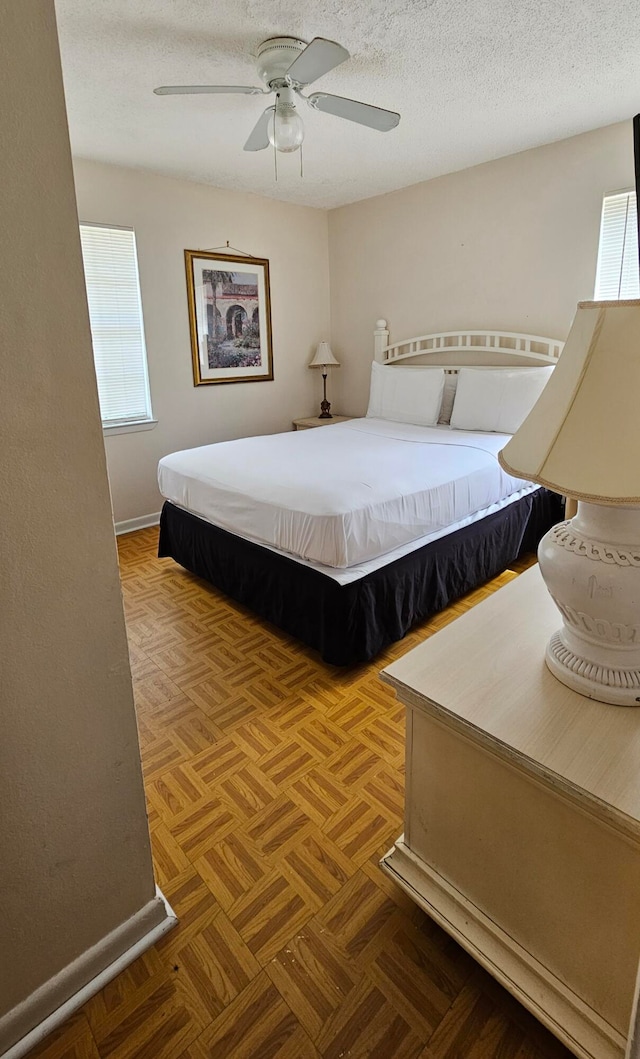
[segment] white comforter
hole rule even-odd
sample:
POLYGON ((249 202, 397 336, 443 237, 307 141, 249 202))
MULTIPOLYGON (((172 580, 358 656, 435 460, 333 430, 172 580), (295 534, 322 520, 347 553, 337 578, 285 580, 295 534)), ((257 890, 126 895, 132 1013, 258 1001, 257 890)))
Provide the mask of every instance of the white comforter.
POLYGON ((523 481, 509 476, 498 465, 497 454, 510 437, 506 435, 459 431, 444 427, 420 427, 367 418, 310 430, 234 440, 174 453, 160 460, 159 485, 163 497, 222 528, 304 559, 335 568, 349 568, 462 520, 522 490, 523 481))

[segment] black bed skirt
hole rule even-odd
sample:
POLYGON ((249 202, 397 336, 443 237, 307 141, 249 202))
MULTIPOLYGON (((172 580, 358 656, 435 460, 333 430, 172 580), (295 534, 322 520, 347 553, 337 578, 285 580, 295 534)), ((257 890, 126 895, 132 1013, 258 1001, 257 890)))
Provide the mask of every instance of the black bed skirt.
POLYGON ((451 602, 500 573, 521 554, 534 550, 545 531, 564 517, 561 497, 541 488, 489 516, 410 553, 343 587, 324 574, 234 535, 166 502, 161 513, 159 556, 171 558, 288 633, 320 652, 323 661, 340 667, 370 660, 389 644, 402 638, 414 624, 445 608, 451 602))

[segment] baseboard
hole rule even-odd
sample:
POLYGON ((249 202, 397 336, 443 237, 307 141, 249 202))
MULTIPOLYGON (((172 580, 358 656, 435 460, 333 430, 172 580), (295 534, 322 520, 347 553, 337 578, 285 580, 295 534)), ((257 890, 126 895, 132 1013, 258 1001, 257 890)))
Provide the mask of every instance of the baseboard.
POLYGON ((135 914, 52 978, 0 1019, 0 1059, 20 1059, 152 945, 177 924, 177 918, 159 889, 156 888, 156 896, 135 914))
POLYGON ((417 857, 405 844, 402 836, 380 863, 381 868, 437 923, 447 932, 580 1059, 624 1059, 626 1039, 548 969, 538 961, 433 868, 417 857))
POLYGON ((157 512, 118 522, 115 523, 115 529, 116 535, 119 535, 158 525, 160 520, 160 512, 157 512))

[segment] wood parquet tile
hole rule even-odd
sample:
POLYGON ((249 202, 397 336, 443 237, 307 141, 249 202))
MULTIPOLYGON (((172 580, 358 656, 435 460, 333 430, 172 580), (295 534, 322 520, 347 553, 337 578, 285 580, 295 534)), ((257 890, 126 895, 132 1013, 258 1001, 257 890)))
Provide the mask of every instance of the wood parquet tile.
POLYGON ((361 983, 350 992, 341 1006, 327 1021, 318 1037, 317 1042, 320 1053, 326 1059, 341 1059, 345 1056, 361 1059, 371 1056, 389 1057, 395 1059, 416 1059, 422 1049, 422 1041, 398 1011, 370 981, 367 976, 363 976, 361 983))
POLYGON ((341 954, 324 935, 321 927, 311 924, 291 940, 266 966, 267 973, 312 1040, 316 1040, 330 1018, 342 1005, 353 988, 363 978, 363 973, 354 965, 348 965, 341 954))
POLYGON ((260 973, 226 1010, 198 1039, 192 1053, 194 1059, 273 1059, 317 1059, 319 1053, 279 992, 265 973, 260 973))
POLYGON ((156 559, 157 531, 149 528, 118 540, 154 860, 159 884, 179 916, 179 924, 34 1051, 31 1059, 396 1059, 568 1059, 569 1053, 380 871, 377 862, 402 830, 404 770, 404 711, 377 675, 381 669, 531 565, 527 560, 420 626, 371 664, 338 671, 321 663, 316 654, 167 560, 156 559))
POLYGON ((78 1012, 66 1021, 64 1025, 54 1031, 38 1046, 29 1053, 29 1059, 100 1059, 100 1054, 92 1034, 86 1015, 82 1012, 78 1012))

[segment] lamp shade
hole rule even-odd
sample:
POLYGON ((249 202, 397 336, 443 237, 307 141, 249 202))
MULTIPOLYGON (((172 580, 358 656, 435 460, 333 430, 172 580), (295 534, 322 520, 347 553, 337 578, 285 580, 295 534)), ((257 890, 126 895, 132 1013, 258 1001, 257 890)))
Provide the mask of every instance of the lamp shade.
POLYGON ((510 474, 537 482, 553 490, 587 502, 605 505, 640 504, 640 300, 579 303, 571 329, 555 370, 533 409, 499 455, 500 465, 510 474))
POLYGON ((324 340, 318 344, 314 357, 309 364, 309 367, 314 368, 330 366, 340 366, 339 363, 332 353, 329 343, 324 340))

